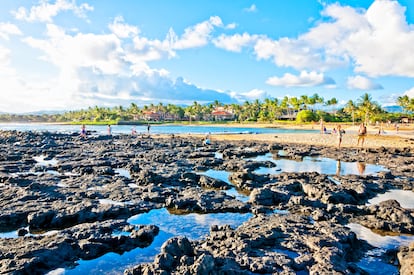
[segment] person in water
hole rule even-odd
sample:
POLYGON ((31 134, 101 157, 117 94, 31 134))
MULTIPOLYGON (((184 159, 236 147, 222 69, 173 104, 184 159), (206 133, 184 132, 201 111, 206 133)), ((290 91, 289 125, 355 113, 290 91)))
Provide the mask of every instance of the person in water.
POLYGON ((81 128, 80 136, 83 138, 86 138, 87 134, 86 130, 86 126, 83 124, 81 128))

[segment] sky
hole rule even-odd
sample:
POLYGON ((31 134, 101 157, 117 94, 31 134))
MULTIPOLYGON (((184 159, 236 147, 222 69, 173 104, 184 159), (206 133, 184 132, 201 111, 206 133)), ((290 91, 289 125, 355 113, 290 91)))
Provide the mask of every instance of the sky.
POLYGON ((394 105, 398 96, 414 97, 414 2, 410 0, 338 0, 247 1, 199 0, 124 0, 118 1, 98 0, 1 0, 0 13, 0 112, 24 113, 28 112, 77 110, 91 106, 111 107, 120 105, 129 106, 132 102, 140 106, 158 103, 188 105, 195 101, 202 104, 217 100, 223 103, 241 103, 248 101, 318 94, 326 100, 336 97, 340 106, 350 100, 357 101, 366 92, 382 106, 394 105))

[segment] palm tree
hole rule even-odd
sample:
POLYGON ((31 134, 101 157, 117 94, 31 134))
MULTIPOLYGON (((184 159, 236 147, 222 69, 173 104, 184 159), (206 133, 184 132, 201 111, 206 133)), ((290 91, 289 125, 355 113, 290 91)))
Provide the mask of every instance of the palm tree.
POLYGON ((357 109, 360 116, 360 117, 364 119, 365 124, 368 124, 370 116, 371 115, 377 113, 379 113, 381 109, 378 103, 374 102, 369 94, 365 93, 366 94, 362 95, 358 101, 357 109))
POLYGON ((410 104, 410 100, 408 96, 406 95, 402 96, 401 96, 397 98, 397 104, 402 107, 403 111, 404 112, 408 112, 408 111, 410 104))
POLYGON ((350 114, 351 114, 352 118, 353 125, 355 125, 355 112, 356 108, 355 103, 351 100, 349 100, 344 107, 344 109, 343 109, 345 113, 350 114))
POLYGON ((335 107, 338 103, 337 99, 334 97, 331 99, 326 101, 326 105, 329 106, 333 106, 333 113, 336 114, 336 109, 335 107))

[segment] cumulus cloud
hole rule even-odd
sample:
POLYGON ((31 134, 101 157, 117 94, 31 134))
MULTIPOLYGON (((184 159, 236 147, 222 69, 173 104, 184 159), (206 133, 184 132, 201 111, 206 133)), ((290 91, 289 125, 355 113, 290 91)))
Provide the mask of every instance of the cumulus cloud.
POLYGON ((229 51, 236 52, 241 52, 242 48, 248 45, 252 44, 257 40, 258 36, 256 35, 250 35, 247 33, 243 33, 242 35, 238 34, 232 35, 231 36, 225 35, 221 35, 217 38, 213 40, 213 43, 216 47, 224 49, 229 51))
POLYGON ((411 98, 414 98, 414 87, 410 89, 406 91, 405 91, 403 95, 406 95, 411 98))
POLYGON ((20 29, 15 25, 10 23, 4 23, 0 22, 0 38, 2 38, 9 41, 10 35, 22 35, 22 33, 20 29))
POLYGON ((61 69, 68 69, 80 67, 91 67, 100 72, 110 74, 114 74, 119 73, 123 62, 120 56, 122 53, 121 42, 118 37, 113 34, 88 34, 78 33, 73 36, 68 34, 61 28, 52 24, 47 24, 47 39, 37 39, 30 37, 23 39, 27 44, 34 48, 41 49, 44 53, 42 59, 52 63, 61 69))
MULTIPOLYGON (((312 29, 296 38, 282 37, 275 40, 263 36, 259 38, 254 46, 255 53, 258 59, 272 60, 277 66, 294 68, 298 70, 315 70, 316 68, 320 71, 353 65, 355 72, 363 73, 369 76, 414 76, 414 56, 411 51, 414 40, 414 27, 408 24, 404 15, 405 9, 396 1, 385 0, 381 1, 374 1, 367 10, 358 9, 338 4, 326 5, 322 13, 326 20, 320 21, 312 29)), ((234 50, 230 46, 228 50, 234 50)))
POLYGON ((207 20, 189 28, 185 29, 184 34, 180 38, 174 33, 172 29, 170 31, 169 39, 173 49, 179 50, 203 46, 207 44, 209 40, 211 33, 214 29, 214 27, 219 27, 223 26, 221 18, 217 16, 212 16, 207 20))
MULTIPOLYGON (((55 93, 48 92, 48 96, 52 99, 47 103, 53 106, 53 102, 65 102, 68 107, 81 108, 93 105, 111 105, 128 104, 132 101, 139 103, 162 102, 174 102, 181 103, 194 101, 194 94, 199 102, 209 102, 214 99, 227 103, 236 101, 229 94, 213 90, 203 89, 180 78, 173 80, 169 77, 169 72, 163 69, 152 69, 147 62, 169 56, 174 56, 177 45, 180 41, 196 41, 191 45, 196 48, 200 41, 199 39, 192 40, 192 37, 208 36, 214 26, 222 25, 220 18, 213 18, 189 28, 184 33, 182 37, 172 37, 170 32, 164 40, 151 40, 141 36, 138 28, 126 24, 123 18, 119 17, 107 26, 111 32, 106 34, 78 33, 69 33, 59 26, 52 24, 47 24, 44 39, 28 37, 22 40, 31 47, 41 50, 40 60, 51 63, 59 69, 56 81, 49 89, 55 93), (190 29, 197 33, 192 35, 190 29)), ((179 44, 190 48, 190 43, 179 44)), ((38 91, 39 95, 47 93, 38 91)))
POLYGON ((139 34, 139 30, 136 26, 132 26, 124 23, 124 20, 122 16, 119 16, 115 18, 113 23, 109 24, 109 29, 116 35, 120 38, 124 38, 133 37, 139 34))
POLYGON ((83 99, 88 100, 103 101, 108 99, 119 104, 127 104, 131 101, 145 103, 164 102, 166 101, 171 102, 192 103, 195 99, 200 103, 206 103, 216 99, 224 103, 230 103, 236 101, 228 94, 208 89, 204 89, 197 86, 186 81, 182 78, 178 78, 174 81, 160 73, 155 71, 150 75, 146 75, 142 74, 138 76, 126 77, 109 77, 95 74, 89 70, 83 69, 80 75, 82 84, 78 96, 83 99), (197 94, 196 98, 193 96, 197 94))
POLYGON ((383 89, 383 88, 380 84, 376 83, 365 77, 358 75, 354 77, 348 77, 347 84, 349 89, 371 90, 374 90, 383 89))
POLYGON ((322 73, 302 71, 299 76, 288 73, 285 74, 281 77, 274 76, 269 78, 266 83, 273 86, 296 87, 307 87, 312 86, 331 85, 335 85, 335 81, 331 78, 326 76, 322 73))
POLYGON ((37 21, 44 22, 52 22, 54 17, 58 15, 60 12, 67 11, 73 11, 75 15, 82 18, 86 17, 86 11, 92 11, 93 7, 86 3, 80 5, 76 5, 75 1, 63 0, 56 0, 55 3, 51 3, 47 0, 40 0, 38 5, 31 7, 30 11, 23 7, 19 7, 17 10, 12 12, 16 19, 31 22, 37 21))

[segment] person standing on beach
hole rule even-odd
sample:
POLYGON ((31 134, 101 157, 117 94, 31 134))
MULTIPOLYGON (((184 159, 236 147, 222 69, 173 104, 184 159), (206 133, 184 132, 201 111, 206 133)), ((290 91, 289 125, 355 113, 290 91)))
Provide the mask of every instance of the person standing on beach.
POLYGON ((359 128, 358 131, 358 135, 357 146, 359 146, 360 141, 361 143, 361 147, 363 147, 365 139, 365 137, 367 134, 367 129, 364 123, 361 123, 359 128))
POLYGON ((323 134, 325 133, 325 129, 327 128, 324 127, 323 118, 321 118, 320 121, 320 133, 323 134))
POLYGON ((150 134, 150 129, 151 127, 149 123, 148 122, 147 129, 148 137, 150 134))
POLYGON ((337 131, 338 147, 340 150, 343 136, 344 132, 345 133, 344 129, 343 131, 340 124, 339 126, 338 124, 337 131))

